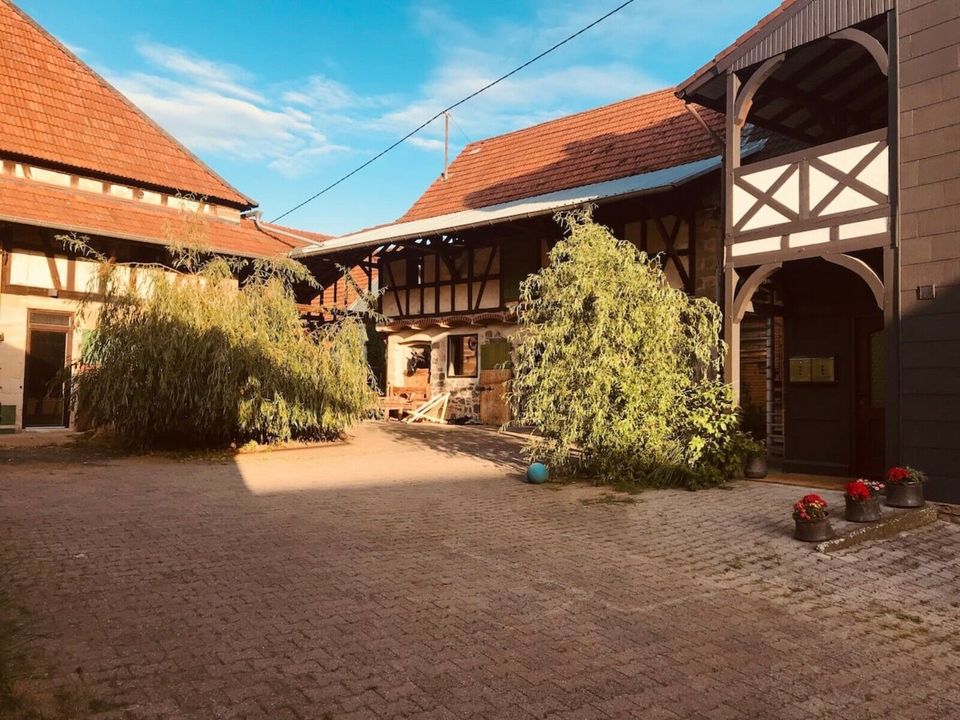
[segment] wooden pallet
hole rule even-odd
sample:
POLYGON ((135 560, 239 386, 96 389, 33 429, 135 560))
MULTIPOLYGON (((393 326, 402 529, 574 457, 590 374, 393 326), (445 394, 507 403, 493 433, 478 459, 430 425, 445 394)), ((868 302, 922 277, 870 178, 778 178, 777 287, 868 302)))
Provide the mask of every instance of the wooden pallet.
POLYGON ((420 420, 424 420, 435 423, 445 424, 445 417, 450 395, 450 393, 444 393, 429 400, 414 410, 410 411, 410 415, 402 421, 406 423, 412 423, 420 420))

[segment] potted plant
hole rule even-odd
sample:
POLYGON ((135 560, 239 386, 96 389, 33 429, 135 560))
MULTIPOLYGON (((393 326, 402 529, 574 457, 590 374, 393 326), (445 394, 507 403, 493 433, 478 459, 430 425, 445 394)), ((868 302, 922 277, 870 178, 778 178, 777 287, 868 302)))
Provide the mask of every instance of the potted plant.
POLYGON ((808 494, 795 503, 793 509, 793 517, 795 521, 795 538, 807 542, 819 542, 833 538, 834 531, 829 522, 828 504, 823 498, 816 494, 808 494))
POLYGON ((879 494, 882 484, 875 481, 860 479, 845 484, 845 519, 852 522, 873 522, 879 520, 881 516, 879 494))
POLYGON ((923 486, 926 481, 926 475, 922 472, 913 468, 904 466, 905 467, 893 467, 888 470, 886 481, 886 504, 893 507, 914 508, 923 506, 925 502, 923 491, 923 486))
POLYGON ((745 433, 741 441, 743 446, 742 450, 745 460, 743 470, 745 477, 749 479, 761 479, 766 477, 768 473, 768 469, 765 444, 763 441, 756 441, 745 433))

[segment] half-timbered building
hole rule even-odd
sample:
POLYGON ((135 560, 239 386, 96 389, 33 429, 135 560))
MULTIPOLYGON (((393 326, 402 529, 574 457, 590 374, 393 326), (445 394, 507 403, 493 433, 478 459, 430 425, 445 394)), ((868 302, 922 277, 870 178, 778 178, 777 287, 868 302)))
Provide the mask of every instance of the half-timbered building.
POLYGON ((69 381, 61 382, 63 368, 77 358, 83 332, 90 328, 77 323, 77 300, 99 289, 91 285, 94 263, 67 250, 59 237, 72 234, 86 237, 98 250, 120 262, 169 263, 167 244, 197 242, 218 253, 246 257, 277 255, 323 240, 324 236, 267 225, 247 213, 257 204, 235 189, 155 124, 12 3, 0 0, 0 185, 0 432, 24 428, 63 427, 70 424, 69 381))
MULTIPOLYGON (((596 219, 660 260, 672 285, 720 301, 720 218, 719 173, 722 151, 722 114, 686 106, 667 89, 467 145, 448 168, 396 223, 346 235, 298 252, 325 285, 335 281, 338 265, 366 267, 367 277, 379 277, 381 313, 388 319, 379 328, 387 337, 387 406, 413 406, 438 395, 450 393, 447 418, 470 418, 498 425, 509 418, 502 394, 509 379, 510 337, 515 329, 512 311, 518 300, 520 282, 545 263, 548 250, 563 232, 553 217, 558 211, 593 203, 596 219)), ((749 158, 764 145, 745 137, 743 152, 749 158)))
POLYGON ((749 399, 760 407, 769 425, 782 424, 785 470, 847 476, 879 476, 888 465, 908 464, 925 470, 931 477, 929 496, 960 501, 960 4, 952 0, 788 0, 679 87, 678 97, 725 114, 723 194, 723 300, 726 338, 731 349, 725 372, 742 399, 752 385, 763 390, 749 399), (792 143, 791 151, 761 160, 742 156, 740 136, 752 127, 792 143))

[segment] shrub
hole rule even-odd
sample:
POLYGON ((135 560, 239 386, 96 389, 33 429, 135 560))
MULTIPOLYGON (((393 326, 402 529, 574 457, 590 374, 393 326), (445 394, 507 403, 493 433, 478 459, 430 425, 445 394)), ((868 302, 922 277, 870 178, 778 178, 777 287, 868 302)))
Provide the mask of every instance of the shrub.
POLYGON ((374 401, 365 357, 366 330, 362 318, 346 315, 312 332, 303 325, 291 288, 294 282, 313 281, 305 267, 289 259, 259 260, 241 267, 216 257, 201 259, 192 251, 175 251, 175 271, 157 266, 138 266, 136 290, 126 273, 75 238, 68 241, 76 249, 96 256, 107 292, 102 303, 87 302, 82 311, 94 315, 94 329, 84 334, 73 387, 85 419, 94 428, 108 428, 125 445, 136 448, 165 447, 213 447, 252 441, 265 443, 304 439, 331 439, 364 416, 374 401), (239 271, 245 279, 241 284, 232 277, 239 271))
POLYGON ((719 308, 707 299, 691 297, 669 286, 659 263, 629 243, 616 239, 609 230, 593 222, 587 210, 560 216, 566 235, 551 251, 549 265, 527 279, 521 286, 511 400, 516 421, 537 431, 527 446, 527 455, 553 465, 562 472, 584 468, 606 481, 621 481, 625 476, 648 485, 679 485, 694 488, 719 484, 740 471, 748 446, 737 430, 738 419, 729 387, 719 380, 724 347, 720 337, 722 322, 719 308))

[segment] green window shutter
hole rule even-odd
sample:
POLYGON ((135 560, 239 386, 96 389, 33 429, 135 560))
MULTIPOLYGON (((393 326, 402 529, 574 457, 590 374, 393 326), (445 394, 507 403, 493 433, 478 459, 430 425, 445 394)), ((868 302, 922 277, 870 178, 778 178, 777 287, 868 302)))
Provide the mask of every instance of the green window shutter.
POLYGON ((16 419, 16 405, 0 405, 0 426, 11 426, 15 425, 16 419))
POLYGON ((481 370, 486 370, 499 369, 505 367, 509 367, 510 359, 510 344, 508 340, 504 338, 498 338, 489 341, 481 346, 481 370))

